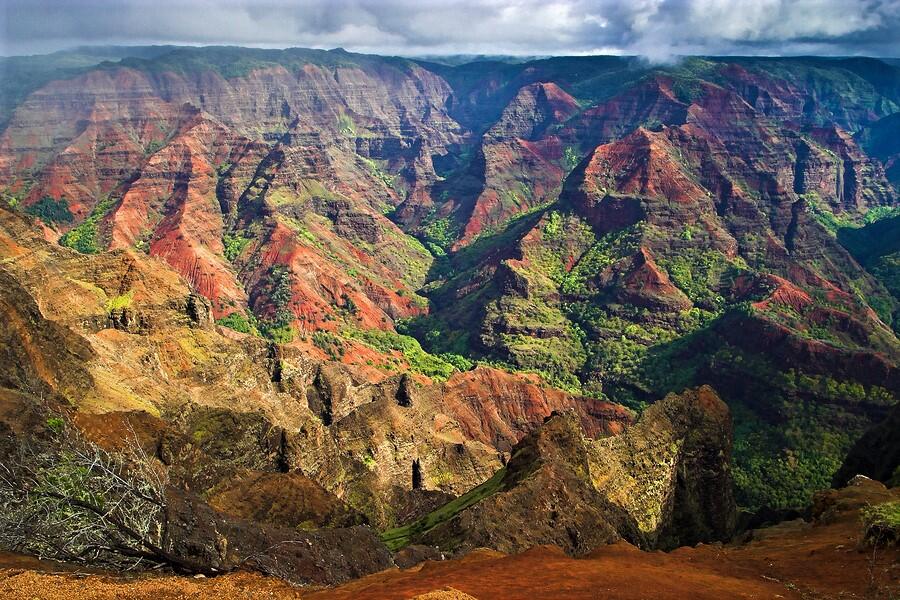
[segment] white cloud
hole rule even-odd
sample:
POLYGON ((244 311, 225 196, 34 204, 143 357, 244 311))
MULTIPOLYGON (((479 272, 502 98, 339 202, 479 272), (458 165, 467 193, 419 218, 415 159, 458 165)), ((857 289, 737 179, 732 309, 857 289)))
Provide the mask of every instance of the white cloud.
POLYGON ((0 41, 5 54, 53 50, 80 44, 229 44, 274 47, 296 46, 327 47, 341 46, 351 50, 388 53, 581 54, 596 52, 623 54, 636 53, 660 60, 677 54, 783 54, 812 49, 822 54, 900 54, 900 0, 295 0, 0 0, 0 41))

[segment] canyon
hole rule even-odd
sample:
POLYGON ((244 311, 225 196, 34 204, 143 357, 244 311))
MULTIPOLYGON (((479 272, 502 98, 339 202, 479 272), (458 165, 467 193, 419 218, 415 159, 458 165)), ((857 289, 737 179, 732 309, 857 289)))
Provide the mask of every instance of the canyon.
MULTIPOLYGON (((896 116, 900 110, 900 67, 877 59, 691 57, 663 67, 630 57, 574 57, 446 63, 330 50, 160 47, 111 49, 72 68, 30 56, 12 69, 0 107, 0 431, 0 456, 41 489, 39 460, 69 443, 104 456, 137 455, 162 477, 166 528, 151 560, 211 576, 249 569, 307 586, 397 585, 418 577, 417 594, 449 585, 481 598, 457 568, 528 569, 529 561, 555 561, 562 571, 622 554, 640 561, 700 561, 697 583, 711 577, 709 548, 785 515, 822 519, 810 506, 860 474, 893 486, 899 479, 896 435, 900 315, 896 116)), ((772 534, 722 551, 755 560, 799 533, 777 524, 772 534)), ((828 530, 862 545, 856 503, 828 530)), ((896 490, 865 483, 866 492, 888 503, 896 490)), ((7 550, 41 554, 24 542, 7 550)))

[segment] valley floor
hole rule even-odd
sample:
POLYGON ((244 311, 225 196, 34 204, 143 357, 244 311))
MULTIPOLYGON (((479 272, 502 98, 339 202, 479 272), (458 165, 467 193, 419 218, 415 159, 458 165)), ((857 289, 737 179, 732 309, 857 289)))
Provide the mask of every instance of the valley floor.
POLYGON ((0 554, 0 598, 37 600, 67 598, 106 599, 192 599, 293 598, 313 600, 388 599, 453 600, 595 598, 630 600, 647 599, 795 598, 800 599, 892 599, 900 596, 900 548, 880 549, 877 553, 859 543, 861 532, 858 511, 862 506, 900 497, 900 488, 887 490, 872 481, 861 485, 829 493, 820 498, 820 518, 814 523, 792 521, 754 532, 752 541, 739 545, 705 545, 668 552, 642 552, 625 543, 602 547, 586 558, 572 559, 553 547, 539 547, 513 557, 486 550, 474 551, 462 559, 424 563, 407 570, 388 570, 335 588, 315 591, 295 588, 274 579, 248 573, 236 573, 206 580, 175 576, 143 576, 127 578, 67 571, 52 572, 56 567, 30 559, 0 554))

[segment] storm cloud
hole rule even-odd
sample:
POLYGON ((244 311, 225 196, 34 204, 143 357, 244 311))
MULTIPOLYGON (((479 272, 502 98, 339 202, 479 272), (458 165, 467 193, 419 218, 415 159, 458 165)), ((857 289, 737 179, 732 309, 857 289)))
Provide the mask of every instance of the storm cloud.
POLYGON ((41 53, 82 45, 133 44, 239 45, 274 48, 295 46, 319 48, 342 47, 352 51, 408 55, 469 54, 553 55, 570 54, 638 54, 657 61, 688 54, 847 55, 900 56, 900 0, 331 0, 302 0, 291 2, 267 0, 0 0, 0 53, 5 55, 41 53))

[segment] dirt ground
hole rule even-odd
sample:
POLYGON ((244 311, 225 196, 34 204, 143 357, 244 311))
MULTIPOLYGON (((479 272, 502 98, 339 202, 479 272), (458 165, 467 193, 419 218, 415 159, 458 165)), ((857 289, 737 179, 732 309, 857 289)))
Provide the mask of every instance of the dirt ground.
POLYGON ((292 587, 278 580, 250 573, 234 573, 220 577, 200 579, 170 575, 146 575, 127 577, 75 572, 23 557, 0 555, 0 597, 13 600, 76 599, 216 599, 301 598, 305 600, 379 600, 419 598, 423 600, 523 600, 599 598, 616 600, 675 599, 843 599, 889 600, 900 598, 900 549, 873 550, 860 544, 859 506, 900 497, 900 490, 849 489, 834 493, 832 508, 820 523, 790 522, 756 532, 752 541, 739 545, 703 545, 670 552, 642 552, 625 543, 602 547, 586 558, 572 559, 554 547, 538 547, 516 556, 481 549, 457 560, 423 563, 407 570, 394 569, 369 576, 332 589, 314 590, 292 587))

